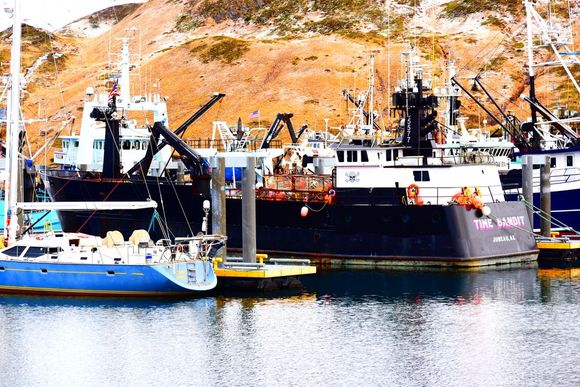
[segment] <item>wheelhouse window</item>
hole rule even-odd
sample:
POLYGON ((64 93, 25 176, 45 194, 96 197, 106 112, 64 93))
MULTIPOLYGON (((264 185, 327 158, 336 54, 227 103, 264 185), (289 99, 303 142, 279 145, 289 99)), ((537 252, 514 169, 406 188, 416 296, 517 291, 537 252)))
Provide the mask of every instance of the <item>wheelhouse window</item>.
POLYGON ((338 161, 342 163, 343 161, 344 163, 344 151, 337 151, 337 155, 338 161))
POLYGON ((567 166, 570 167, 574 165, 573 160, 574 162, 574 159, 572 155, 568 155, 567 158, 567 166))
POLYGON ((125 150, 130 150, 131 148, 131 141, 127 140, 124 140, 122 144, 122 149, 125 150))
POLYGON ((414 179, 414 181, 420 182, 421 181, 430 181, 429 171, 413 171, 414 179))
POLYGON ((365 150, 361 151, 361 162, 368 162, 369 160, 368 156, 367 151, 363 151, 365 150))
POLYGON ((392 150, 386 150, 386 161, 391 161, 392 159, 392 150))
POLYGON ((550 160, 550 164, 552 168, 556 167, 557 163, 556 165, 556 158, 554 157, 553 156, 550 160))
POLYGON ((358 160, 358 151, 347 151, 347 162, 357 162, 358 160))

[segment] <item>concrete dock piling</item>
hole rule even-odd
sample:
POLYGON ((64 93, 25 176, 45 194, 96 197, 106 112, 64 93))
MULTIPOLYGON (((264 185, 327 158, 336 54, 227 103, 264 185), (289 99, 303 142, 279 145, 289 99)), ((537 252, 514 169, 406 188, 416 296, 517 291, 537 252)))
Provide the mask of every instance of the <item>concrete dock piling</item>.
POLYGON ((550 182, 551 166, 551 160, 549 156, 545 157, 544 163, 540 167, 540 207, 542 212, 541 223, 541 235, 545 237, 549 237, 551 230, 551 186, 550 182))
POLYGON ((255 189, 255 157, 248 157, 247 160, 246 166, 243 170, 242 185, 242 230, 243 252, 243 261, 247 263, 256 263, 256 222, 255 189))

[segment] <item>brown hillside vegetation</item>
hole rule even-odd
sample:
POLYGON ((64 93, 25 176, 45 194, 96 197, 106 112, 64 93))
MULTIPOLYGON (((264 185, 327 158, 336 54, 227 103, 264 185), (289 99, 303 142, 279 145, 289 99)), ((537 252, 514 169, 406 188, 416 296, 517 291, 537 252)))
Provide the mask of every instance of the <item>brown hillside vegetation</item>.
MULTIPOLYGON (((211 133, 211 121, 222 119, 233 125, 240 116, 247 125, 249 113, 260 109, 262 125, 267 125, 278 112, 293 112, 295 125, 308 123, 313 127, 322 128, 327 117, 332 128, 344 124, 348 117, 340 90, 366 88, 369 71, 368 57, 371 51, 376 51, 376 97, 385 122, 389 124, 387 109, 389 95, 400 74, 400 54, 406 38, 419 47, 437 85, 444 81, 446 60, 456 60, 461 82, 470 87, 469 78, 481 72, 483 81, 504 108, 513 110, 525 120, 528 109, 518 96, 527 90, 524 71, 526 58, 522 43, 525 38, 519 1, 506 2, 495 11, 488 0, 479 2, 479 8, 466 0, 450 1, 431 9, 412 8, 413 2, 403 0, 393 1, 393 8, 387 13, 383 1, 365 0, 233 0, 213 1, 152 0, 132 9, 107 32, 95 38, 77 38, 69 36, 44 36, 38 44, 24 46, 25 65, 30 65, 44 53, 60 53, 34 74, 25 102, 27 118, 34 118, 37 114, 60 119, 67 114, 77 116, 72 130, 78 131, 84 92, 87 87, 102 87, 109 70, 109 60, 114 61, 121 46, 120 37, 131 37, 132 61, 136 66, 132 73, 133 94, 140 94, 152 90, 153 84, 159 84, 162 94, 169 98, 168 105, 172 128, 182 122, 217 90, 228 96, 188 130, 187 137, 203 137, 211 133), (386 74, 389 62, 391 74, 386 74)), ((563 74, 551 71, 540 75, 540 97, 547 104, 578 104, 568 83, 562 83, 563 74)), ((485 116, 465 96, 463 113, 471 118, 469 124, 477 127, 485 116)), ((5 34, 1 36, 0 57, 4 64, 9 54, 9 41, 5 34)), ((29 135, 38 146, 44 139, 35 136, 40 128, 39 124, 29 127, 29 135)), ((42 125, 55 128, 61 124, 56 122, 42 125)))

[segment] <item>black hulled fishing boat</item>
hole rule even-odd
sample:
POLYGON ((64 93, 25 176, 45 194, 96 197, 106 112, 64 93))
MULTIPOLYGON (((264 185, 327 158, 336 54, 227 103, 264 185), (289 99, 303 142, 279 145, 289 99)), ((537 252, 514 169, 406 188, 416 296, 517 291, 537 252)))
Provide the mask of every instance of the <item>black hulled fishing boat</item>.
MULTIPOLYGON (((518 202, 505 202, 496 165, 475 158, 469 162, 439 153, 431 134, 437 129, 435 117, 436 96, 423 94, 422 75, 418 72, 407 79, 394 95, 394 105, 401 115, 402 141, 379 142, 373 137, 350 137, 336 146, 330 173, 292 174, 288 173, 265 176, 257 182, 256 199, 257 250, 271 254, 307 256, 328 264, 463 266, 475 266, 530 261, 538 258, 534 239, 524 205, 518 202)), ((157 121, 151 129, 150 145, 143 159, 124 173, 120 172, 116 130, 107 122, 107 136, 103 172, 69 171, 47 171, 43 178, 52 199, 56 201, 120 201, 152 199, 159 203, 158 218, 178 235, 190 235, 200 228, 202 201, 210 197, 210 172, 207 162, 179 137, 183 126, 173 132, 157 121), (148 177, 151 160, 158 150, 168 144, 179 153, 184 168, 148 177)), ((105 214, 82 212, 59 214, 63 229, 99 235, 112 227, 123 232, 137 228, 146 228, 153 237, 167 237, 149 213, 119 212, 105 214)), ((242 204, 240 191, 234 186, 226 191, 228 249, 242 249, 242 204)))

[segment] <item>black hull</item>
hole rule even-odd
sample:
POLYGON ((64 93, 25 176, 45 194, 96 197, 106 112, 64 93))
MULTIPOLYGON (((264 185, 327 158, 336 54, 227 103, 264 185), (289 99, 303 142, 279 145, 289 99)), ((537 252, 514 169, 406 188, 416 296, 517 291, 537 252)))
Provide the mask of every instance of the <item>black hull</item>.
MULTIPOLYGON (((275 254, 316 258, 320 263, 339 264, 391 264, 456 265, 464 266, 527 261, 535 259, 537 253, 533 236, 527 231, 530 227, 522 203, 512 202, 489 204, 493 217, 518 217, 522 226, 505 228, 478 229, 476 212, 457 206, 425 206, 361 205, 341 203, 341 192, 338 191, 335 204, 309 203, 310 210, 306 218, 300 215, 304 202, 256 200, 257 251, 275 254)), ((159 203, 158 212, 165 218, 175 236, 191 235, 201 229, 202 203, 209 196, 192 191, 191 185, 161 185, 151 184, 149 190, 152 199, 159 203)), ((126 238, 137 228, 149 229, 153 239, 163 238, 159 227, 151 227, 152 211, 140 211, 90 212, 61 212, 59 216, 64 230, 84 232, 103 236, 110 229, 120 230, 126 238)), ((147 194, 142 183, 128 182, 123 183, 68 179, 50 176, 48 187, 51 197, 58 201, 100 201, 114 188, 107 201, 146 200, 147 194)), ((226 202, 228 245, 229 249, 242 249, 241 199, 228 198, 226 202)))

